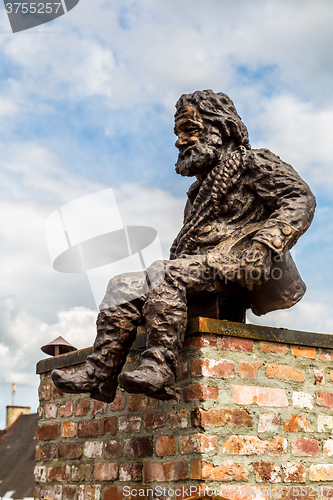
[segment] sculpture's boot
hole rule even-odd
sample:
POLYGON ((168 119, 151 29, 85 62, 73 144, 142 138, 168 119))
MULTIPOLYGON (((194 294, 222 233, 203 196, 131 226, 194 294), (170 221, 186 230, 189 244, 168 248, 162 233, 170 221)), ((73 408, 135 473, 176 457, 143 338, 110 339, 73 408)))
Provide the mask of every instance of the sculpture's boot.
POLYGON ((89 392, 92 398, 106 402, 112 402, 115 397, 118 384, 117 378, 125 363, 127 355, 136 335, 137 325, 141 317, 140 312, 134 304, 130 302, 113 309, 107 309, 100 312, 97 321, 97 336, 93 346, 93 352, 88 357, 86 361, 86 369, 73 374, 67 374, 58 370, 52 371, 52 378, 56 386, 64 392, 73 393, 89 392))
MULTIPOLYGON (((186 289, 169 271, 170 263, 165 263, 165 279, 158 287, 151 289, 143 309, 143 313, 146 319, 147 339, 147 349, 142 353, 140 366, 132 372, 123 372, 118 378, 119 385, 129 393, 143 393, 154 398, 163 400, 172 399, 176 397, 175 385, 179 356, 184 338, 187 322, 186 289)), ((159 263, 155 263, 157 273, 159 263)), ((149 268, 151 274, 155 269, 149 268)))

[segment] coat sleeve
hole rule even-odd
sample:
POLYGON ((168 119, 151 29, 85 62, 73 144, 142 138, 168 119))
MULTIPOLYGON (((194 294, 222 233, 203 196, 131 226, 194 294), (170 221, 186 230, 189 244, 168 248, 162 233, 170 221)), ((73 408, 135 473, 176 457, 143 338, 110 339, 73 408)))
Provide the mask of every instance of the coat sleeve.
POLYGON ((316 204, 315 198, 308 185, 304 182, 293 168, 268 150, 262 149, 252 151, 248 159, 251 172, 251 188, 265 208, 267 217, 260 230, 254 235, 253 239, 263 243, 279 254, 285 253, 295 244, 298 239, 308 228, 312 221, 316 204))

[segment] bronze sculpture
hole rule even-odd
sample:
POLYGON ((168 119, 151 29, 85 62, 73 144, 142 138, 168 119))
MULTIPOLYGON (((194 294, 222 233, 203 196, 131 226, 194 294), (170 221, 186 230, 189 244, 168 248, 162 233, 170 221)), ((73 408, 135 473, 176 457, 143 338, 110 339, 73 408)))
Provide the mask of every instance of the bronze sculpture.
POLYGON ((177 364, 187 325, 187 298, 199 293, 212 294, 226 291, 230 287, 237 287, 240 299, 258 315, 272 310, 290 307, 300 300, 305 292, 305 287, 288 251, 311 224, 315 208, 315 199, 308 186, 291 167, 267 149, 251 150, 247 130, 229 97, 224 94, 207 90, 181 96, 176 105, 175 124, 176 143, 179 153, 176 169, 177 173, 198 178, 190 188, 185 209, 183 226, 173 244, 169 261, 155 262, 146 272, 119 275, 110 281, 97 320, 97 334, 92 353, 87 359, 85 370, 72 375, 55 370, 51 374, 56 386, 66 392, 89 392, 93 398, 109 402, 113 401, 118 384, 128 392, 145 394, 158 399, 171 399, 175 397, 175 385, 177 364), (141 365, 132 372, 121 373, 127 355, 136 335, 137 326, 144 321, 147 329, 147 345, 141 356, 141 365), (158 286, 153 287, 146 293, 142 293, 143 284, 151 284, 162 272, 164 277, 158 286))

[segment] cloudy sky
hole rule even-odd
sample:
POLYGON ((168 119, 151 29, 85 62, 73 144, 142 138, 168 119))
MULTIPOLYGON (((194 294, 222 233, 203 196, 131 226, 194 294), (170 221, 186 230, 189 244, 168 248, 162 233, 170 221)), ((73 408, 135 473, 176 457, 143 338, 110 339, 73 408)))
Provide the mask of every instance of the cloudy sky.
POLYGON ((230 94, 249 130, 252 148, 267 147, 292 165, 310 185, 317 198, 318 204, 314 223, 292 252, 309 290, 300 304, 287 311, 271 313, 260 319, 249 314, 249 321, 323 333, 333 333, 332 288, 333 213, 332 206, 333 173, 330 146, 333 127, 333 68, 332 37, 333 3, 329 0, 204 0, 81 0, 73 10, 51 23, 17 34, 12 34, 4 6, 0 5, 0 214, 0 262, 1 270, 0 293, 0 428, 4 428, 4 408, 11 403, 11 383, 18 384, 14 404, 31 406, 36 411, 38 378, 35 374, 35 363, 44 356, 39 348, 60 335, 79 348, 91 345, 95 335, 96 306, 87 275, 58 273, 54 270, 49 257, 45 227, 48 216, 63 205, 112 187, 123 223, 156 227, 165 258, 170 244, 180 226, 186 191, 191 181, 176 175, 174 169, 177 154, 173 132, 174 105, 180 94, 208 88, 230 94))

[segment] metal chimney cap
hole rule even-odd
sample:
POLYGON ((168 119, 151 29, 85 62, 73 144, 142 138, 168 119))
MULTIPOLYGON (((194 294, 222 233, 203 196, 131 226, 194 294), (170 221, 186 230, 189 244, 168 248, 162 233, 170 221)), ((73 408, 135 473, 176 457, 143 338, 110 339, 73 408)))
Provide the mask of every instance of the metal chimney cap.
POLYGON ((48 344, 42 347, 41 348, 42 351, 47 354, 53 356, 55 356, 69 352, 77 350, 77 348, 76 348, 67 342, 63 337, 60 336, 48 344))

